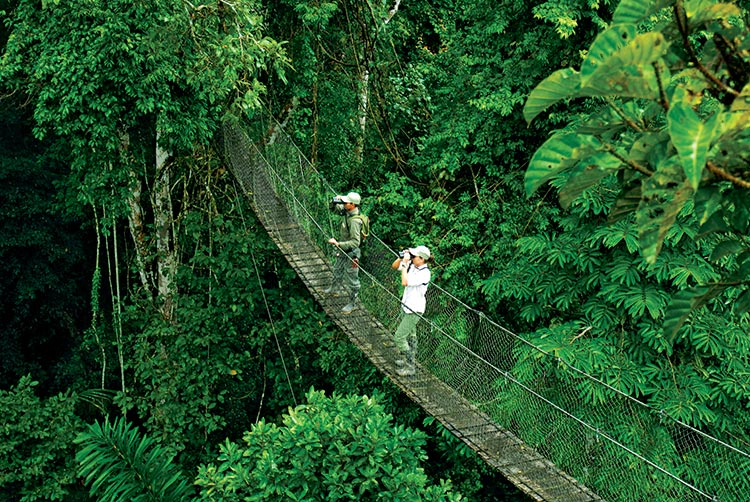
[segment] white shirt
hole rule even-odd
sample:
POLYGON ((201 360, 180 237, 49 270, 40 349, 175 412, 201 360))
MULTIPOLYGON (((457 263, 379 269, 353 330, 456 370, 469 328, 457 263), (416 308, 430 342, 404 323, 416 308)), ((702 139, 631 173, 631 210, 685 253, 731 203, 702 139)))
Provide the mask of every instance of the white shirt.
POLYGON ((428 285, 431 278, 431 272, 426 264, 420 267, 409 265, 407 273, 407 286, 404 287, 404 291, 402 297, 402 307, 404 312, 409 313, 425 313, 426 301, 425 297, 428 285))

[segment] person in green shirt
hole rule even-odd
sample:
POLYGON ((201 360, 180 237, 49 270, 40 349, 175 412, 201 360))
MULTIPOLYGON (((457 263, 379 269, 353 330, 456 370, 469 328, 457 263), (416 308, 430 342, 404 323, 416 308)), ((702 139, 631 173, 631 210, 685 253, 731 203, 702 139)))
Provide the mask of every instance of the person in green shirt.
POLYGON ((339 238, 330 238, 327 242, 337 248, 333 271, 333 282, 323 293, 336 295, 343 291, 349 298, 348 303, 343 307, 342 312, 349 315, 356 307, 356 301, 360 287, 359 274, 359 261, 361 257, 361 236, 363 220, 359 218, 361 198, 357 192, 351 192, 344 196, 335 196, 330 205, 331 209, 342 217, 341 223, 339 227, 339 238))

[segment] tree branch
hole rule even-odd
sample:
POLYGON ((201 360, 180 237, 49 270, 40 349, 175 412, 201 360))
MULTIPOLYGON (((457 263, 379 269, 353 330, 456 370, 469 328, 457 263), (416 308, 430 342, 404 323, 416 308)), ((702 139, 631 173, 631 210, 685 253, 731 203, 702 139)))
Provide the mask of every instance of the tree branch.
POLYGON ((689 54, 690 60, 703 75, 718 88, 723 91, 731 94, 735 96, 739 95, 738 91, 728 86, 722 82, 699 61, 695 52, 688 38, 688 23, 685 11, 681 1, 677 1, 674 6, 674 14, 677 26, 681 35, 684 47, 689 54))
POLYGON ((658 62, 653 62, 652 65, 654 69, 657 82, 659 87, 660 99, 660 103, 662 107, 665 111, 669 111, 669 102, 665 92, 660 72, 659 71, 659 67, 658 62))
POLYGON ((654 172, 630 159, 627 158, 618 152, 615 147, 607 143, 603 143, 603 146, 606 151, 634 170, 635 170, 647 176, 652 176, 654 172))
POLYGON ((706 164, 707 169, 713 174, 720 178, 731 182, 735 185, 742 188, 750 189, 750 182, 742 179, 727 172, 715 164, 711 161, 708 161, 706 164))
POLYGON ((611 97, 607 97, 606 100, 609 105, 617 114, 625 123, 627 125, 634 130, 640 133, 644 130, 633 120, 619 107, 615 104, 613 99, 611 97))

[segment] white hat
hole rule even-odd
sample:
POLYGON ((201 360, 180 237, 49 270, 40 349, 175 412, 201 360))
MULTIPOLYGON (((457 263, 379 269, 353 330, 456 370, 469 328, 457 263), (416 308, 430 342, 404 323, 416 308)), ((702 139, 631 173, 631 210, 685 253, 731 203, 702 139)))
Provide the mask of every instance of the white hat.
POLYGON ((361 201, 361 198, 359 194, 354 192, 350 192, 345 196, 341 197, 341 200, 346 203, 351 203, 356 205, 360 205, 361 201))
POLYGON ((414 256, 418 256, 426 260, 430 259, 431 254, 429 249, 425 246, 417 246, 417 247, 409 249, 409 253, 414 256))

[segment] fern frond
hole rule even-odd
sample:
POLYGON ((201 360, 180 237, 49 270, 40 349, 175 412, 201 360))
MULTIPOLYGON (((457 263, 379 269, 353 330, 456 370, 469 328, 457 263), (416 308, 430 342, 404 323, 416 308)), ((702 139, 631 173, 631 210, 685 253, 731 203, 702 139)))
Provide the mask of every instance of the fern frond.
POLYGON ((626 250, 632 254, 637 253, 639 249, 638 238, 638 230, 634 223, 629 220, 620 220, 610 225, 603 225, 595 229, 592 233, 591 238, 594 243, 600 243, 606 247, 611 249, 617 246, 621 243, 624 243, 626 250))
POLYGON ((91 389, 81 392, 79 395, 80 399, 94 406, 103 412, 106 413, 107 408, 112 401, 115 395, 114 391, 106 389, 91 389))
POLYGON ((638 267, 640 263, 640 259, 635 259, 630 256, 624 255, 616 257, 610 269, 608 274, 611 279, 621 285, 632 287, 640 283, 642 279, 638 267))
POLYGON ((678 256, 671 259, 671 263, 668 272, 673 285, 679 287, 683 288, 693 284, 705 284, 719 280, 721 276, 716 271, 712 265, 700 256, 695 255, 691 256, 678 256))
POLYGON ((147 436, 141 435, 139 431, 125 420, 117 418, 112 424, 107 420, 102 424, 95 422, 79 435, 75 442, 81 446, 75 458, 79 464, 78 473, 90 487, 90 493, 101 502, 117 502, 123 500, 138 502, 154 501, 169 502, 187 501, 193 493, 185 478, 172 462, 172 457, 152 439, 147 436))
POLYGON ((640 318, 645 312, 649 313, 652 319, 656 319, 661 315, 669 300, 669 295, 663 291, 651 285, 641 285, 643 286, 630 289, 624 291, 624 304, 629 314, 635 318, 640 318))
POLYGON ((622 314, 609 303, 600 301, 598 297, 591 297, 582 307, 582 312, 585 314, 588 324, 595 328, 595 331, 607 331, 616 327, 621 321, 622 314))

